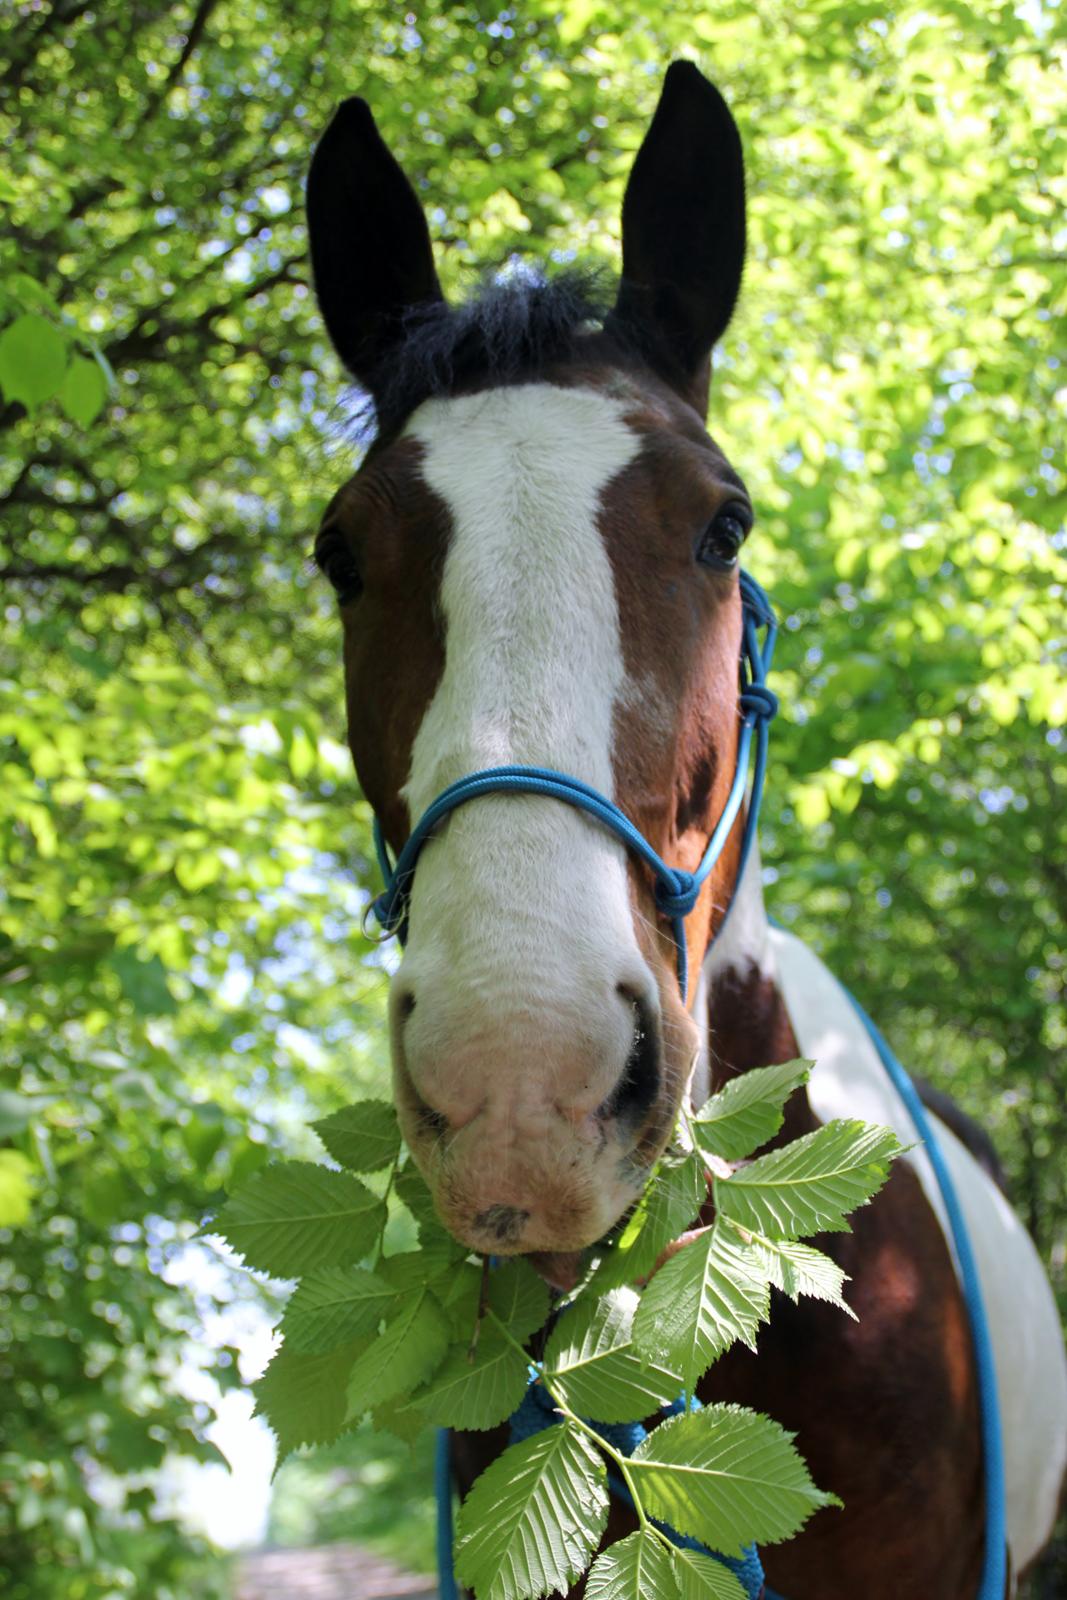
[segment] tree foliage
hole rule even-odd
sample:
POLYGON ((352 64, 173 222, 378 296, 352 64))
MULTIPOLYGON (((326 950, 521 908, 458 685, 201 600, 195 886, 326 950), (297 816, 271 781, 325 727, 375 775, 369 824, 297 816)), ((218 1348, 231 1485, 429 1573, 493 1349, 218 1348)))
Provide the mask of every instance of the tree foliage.
MULTIPOLYGON (((447 287, 514 253, 615 259, 621 183, 671 56, 696 55, 736 108, 750 166, 751 247, 742 304, 717 362, 710 423, 749 482, 760 517, 747 557, 785 618, 763 848, 777 914, 820 947, 913 1064, 994 1125, 1031 1227, 1062 1275, 1067 1174, 1060 1160, 1067 1075, 1064 981, 1063 409, 1063 7, 908 0, 730 0, 634 8, 592 0, 402 8, 270 0, 13 0, 0 15, 0 581, 4 584, 0 778, 0 1073, 0 1386, 0 1587, 15 1600, 190 1593, 190 1544, 152 1516, 152 1471, 169 1452, 204 1452, 205 1406, 185 1400, 175 1376, 208 1307, 162 1274, 192 1225, 281 1146, 308 1155, 298 1124, 382 1080, 380 957, 358 932, 371 871, 367 817, 344 756, 336 622, 306 559, 319 511, 356 459, 343 392, 309 293, 300 193, 312 143, 340 96, 363 92, 426 200, 447 287)), ((804 1260, 780 1254, 782 1277, 803 1282, 804 1260)), ((685 1192, 683 1161, 658 1206, 685 1192)))

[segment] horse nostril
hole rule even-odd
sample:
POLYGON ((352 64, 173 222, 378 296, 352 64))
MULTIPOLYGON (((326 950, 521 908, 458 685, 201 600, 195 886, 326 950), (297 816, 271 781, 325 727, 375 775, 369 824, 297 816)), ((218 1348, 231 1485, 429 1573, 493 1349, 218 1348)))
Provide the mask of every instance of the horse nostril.
POLYGON ((400 994, 396 1003, 397 1019, 402 1023, 406 1022, 415 1010, 416 1004, 415 995, 408 989, 400 994))
POLYGON ((627 986, 620 984, 617 993, 632 1006, 634 1021, 630 1047, 621 1076, 613 1092, 597 1110, 601 1119, 617 1118, 636 1121, 647 1112, 657 1096, 660 1086, 659 1039, 656 1021, 646 1001, 627 986))
POLYGON ((473 1225, 478 1231, 491 1237, 499 1244, 514 1243, 521 1233, 524 1225, 530 1215, 529 1211, 512 1206, 497 1204, 489 1207, 477 1214, 473 1219, 473 1225))

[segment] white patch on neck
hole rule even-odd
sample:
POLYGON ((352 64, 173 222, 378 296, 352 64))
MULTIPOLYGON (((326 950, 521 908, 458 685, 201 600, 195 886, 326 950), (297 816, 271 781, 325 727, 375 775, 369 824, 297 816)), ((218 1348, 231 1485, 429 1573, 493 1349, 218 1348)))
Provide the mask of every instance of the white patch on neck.
POLYGON ((691 1104, 698 1109, 711 1093, 708 1007, 712 984, 719 975, 731 969, 744 975, 753 969, 763 976, 773 976, 775 968, 769 937, 769 925, 763 901, 762 874, 758 838, 752 845, 741 882, 737 886, 722 935, 709 948, 703 961, 692 1007, 692 1014, 698 1030, 700 1042, 690 1078, 689 1093, 691 1104))
POLYGON ((726 970, 733 969, 744 974, 754 967, 762 974, 773 974, 774 963, 769 941, 769 925, 763 900, 762 871, 758 837, 753 841, 741 881, 736 887, 725 925, 720 935, 709 947, 704 959, 702 977, 710 981, 726 970))
MULTIPOLYGON (((596 391, 533 384, 425 403, 406 430, 424 446, 421 476, 450 511, 453 531, 442 575, 440 601, 447 628, 444 672, 415 739, 406 796, 413 819, 458 777, 501 764, 553 766, 612 796, 613 713, 626 682, 612 567, 597 520, 603 490, 637 454, 640 440, 624 422, 624 405, 596 391)), ((530 796, 489 796, 457 809, 423 853, 413 887, 407 972, 425 982, 449 972, 469 1027, 488 1007, 525 1009, 533 1025, 544 1027, 545 999, 573 1025, 575 1011, 588 1027, 592 993, 602 991, 620 1011, 614 985, 628 978, 651 983, 633 934, 623 845, 604 828, 563 802, 530 796), (467 973, 478 993, 464 992, 467 973)))

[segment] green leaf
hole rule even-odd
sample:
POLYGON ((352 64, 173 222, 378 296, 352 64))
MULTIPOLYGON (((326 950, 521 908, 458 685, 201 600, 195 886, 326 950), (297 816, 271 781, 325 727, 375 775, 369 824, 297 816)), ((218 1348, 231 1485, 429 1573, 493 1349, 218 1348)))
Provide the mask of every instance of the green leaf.
POLYGON ((686 1548, 675 1548, 672 1555, 673 1566, 682 1600, 746 1600, 746 1591, 731 1571, 720 1562, 705 1554, 686 1548))
POLYGON ((177 1005, 168 985, 166 969, 158 955, 152 954, 142 959, 133 948, 123 948, 113 952, 108 963, 118 976, 123 995, 128 999, 139 1016, 171 1015, 177 1011, 177 1005))
POLYGON ((501 1331, 490 1323, 482 1327, 472 1359, 469 1341, 454 1345, 428 1387, 417 1395, 417 1403, 429 1423, 465 1429, 487 1429, 505 1421, 522 1401, 529 1378, 529 1363, 501 1331))
POLYGON ((512 1600, 545 1595, 568 1588, 585 1568, 606 1524, 608 1507, 604 1462, 590 1444, 565 1421, 507 1449, 478 1478, 460 1510, 457 1527, 459 1536, 455 1567, 459 1582, 474 1590, 478 1600, 512 1600))
POLYGON ((680 1533, 686 1534, 725 1554, 736 1555, 751 1541, 773 1543, 791 1537, 817 1508, 838 1503, 834 1497, 815 1488, 789 1433, 762 1415, 733 1406, 716 1405, 660 1423, 636 1449, 629 1468, 646 1509, 680 1533))
POLYGON ((309 1353, 322 1353, 338 1345, 378 1331, 381 1321, 395 1306, 397 1294, 393 1286, 374 1273, 363 1268, 329 1267, 310 1272, 302 1280, 288 1301, 280 1327, 288 1348, 309 1353))
POLYGON ((387 1166, 395 1160, 400 1148, 400 1133, 395 1107, 383 1101, 363 1101, 339 1111, 312 1124, 329 1154, 342 1166, 353 1172, 371 1172, 387 1166))
POLYGON ((368 1253, 380 1231, 386 1211, 382 1202, 356 1178, 309 1162, 274 1163, 255 1175, 226 1204, 209 1230, 220 1234, 243 1256, 247 1265, 280 1277, 294 1277, 319 1267, 345 1265, 368 1253))
POLYGON ((606 1252, 589 1281, 589 1289, 597 1294, 615 1287, 634 1284, 649 1276, 666 1246, 693 1225, 707 1196, 707 1186, 703 1164, 697 1155, 691 1153, 680 1159, 665 1159, 651 1180, 634 1217, 624 1230, 619 1242, 606 1252))
POLYGON ((835 1121, 739 1169, 728 1179, 715 1179, 715 1201, 718 1211, 751 1232, 788 1239, 825 1230, 847 1230, 846 1215, 870 1199, 884 1185, 892 1158, 903 1148, 891 1130, 854 1120, 835 1121))
POLYGON ((642 1297, 634 1322, 634 1341, 638 1351, 648 1358, 659 1358, 681 1372, 688 1393, 715 1359, 738 1339, 754 1350, 758 1326, 769 1317, 769 1290, 766 1278, 755 1268, 743 1245, 716 1224, 682 1247, 654 1276, 642 1297))
POLYGON ((28 1158, 20 1152, 12 1149, 1 1149, 0 1154, 0 1227, 16 1227, 24 1225, 30 1218, 33 1179, 33 1167, 28 1158))
POLYGON ((355 1423, 368 1409, 403 1393, 409 1393, 429 1379, 443 1360, 449 1341, 449 1327, 444 1313, 431 1294, 425 1289, 410 1296, 384 1329, 354 1363, 347 1383, 348 1419, 355 1423))
POLYGON ((434 1292, 447 1316, 453 1338, 470 1343, 476 1323, 482 1282, 482 1268, 464 1260, 451 1268, 434 1282, 434 1292))
POLYGON ((70 360, 58 394, 59 402, 70 419, 84 427, 88 427, 97 417, 105 404, 107 396, 107 383, 98 361, 76 354, 70 360))
POLYGON ((19 317, 0 333, 0 386, 7 402, 21 401, 30 413, 57 392, 63 380, 67 359, 67 341, 51 321, 35 312, 28 312, 19 317))
POLYGON ((709 1099, 692 1120, 693 1136, 701 1150, 730 1161, 747 1156, 777 1133, 783 1123, 785 1103, 793 1092, 808 1080, 812 1063, 799 1060, 788 1063, 750 1070, 733 1080, 709 1099))
POLYGON ((521 1341, 538 1331, 547 1320, 550 1306, 550 1297, 547 1285, 528 1263, 520 1259, 513 1259, 490 1272, 488 1283, 488 1305, 505 1324, 514 1338, 521 1341))
POLYGON ((829 1256, 809 1245, 796 1242, 773 1242, 756 1234, 747 1247, 747 1254, 771 1284, 796 1301, 803 1295, 823 1300, 839 1307, 855 1320, 855 1315, 843 1297, 843 1287, 848 1278, 844 1272, 829 1256))
POLYGON ((414 1445, 427 1427, 427 1419, 417 1401, 409 1401, 404 1397, 397 1397, 374 1408, 370 1416, 375 1432, 388 1431, 408 1445, 414 1445))
POLYGON ((325 1354, 300 1354, 283 1344, 261 1377, 251 1386, 256 1397, 255 1415, 264 1415, 279 1442, 279 1461, 300 1445, 328 1443, 337 1438, 349 1424, 346 1419, 345 1383, 354 1362, 370 1341, 361 1339, 325 1354))
POLYGON ((394 1180, 394 1192, 412 1214, 421 1228, 422 1224, 440 1226, 429 1190, 420 1172, 409 1157, 406 1163, 398 1172, 394 1180))
POLYGON ((546 1377, 568 1406, 582 1416, 609 1423, 641 1420, 665 1403, 676 1399, 682 1386, 678 1368, 650 1360, 636 1350, 632 1342, 634 1314, 639 1302, 636 1292, 624 1288, 596 1298, 586 1297, 561 1315, 547 1345, 544 1358, 546 1377))
POLYGON ((590 1571, 585 1588, 585 1600, 683 1600, 670 1552, 652 1529, 638 1531, 615 1543, 598 1556, 590 1571))
MULTIPOLYGON (((425 1253, 419 1249, 412 1249, 383 1258, 377 1265, 378 1272, 398 1294, 418 1293, 429 1285, 434 1275, 434 1257, 428 1263, 425 1253)), ((442 1272, 441 1264, 437 1262, 437 1270, 442 1272)))

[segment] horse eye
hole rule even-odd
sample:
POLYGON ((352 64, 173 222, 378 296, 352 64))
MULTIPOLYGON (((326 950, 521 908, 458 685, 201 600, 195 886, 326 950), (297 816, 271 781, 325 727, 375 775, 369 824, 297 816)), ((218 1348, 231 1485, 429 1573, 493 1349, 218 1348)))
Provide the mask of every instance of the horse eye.
POLYGON ((344 541, 338 538, 320 543, 315 554, 316 563, 336 592, 338 603, 343 606, 354 602, 362 592, 363 586, 362 579, 355 559, 344 541))
POLYGON ((747 508, 736 502, 725 505, 717 514, 703 534, 697 553, 697 561, 717 571, 727 571, 736 566, 739 552, 751 526, 751 515, 747 508))

